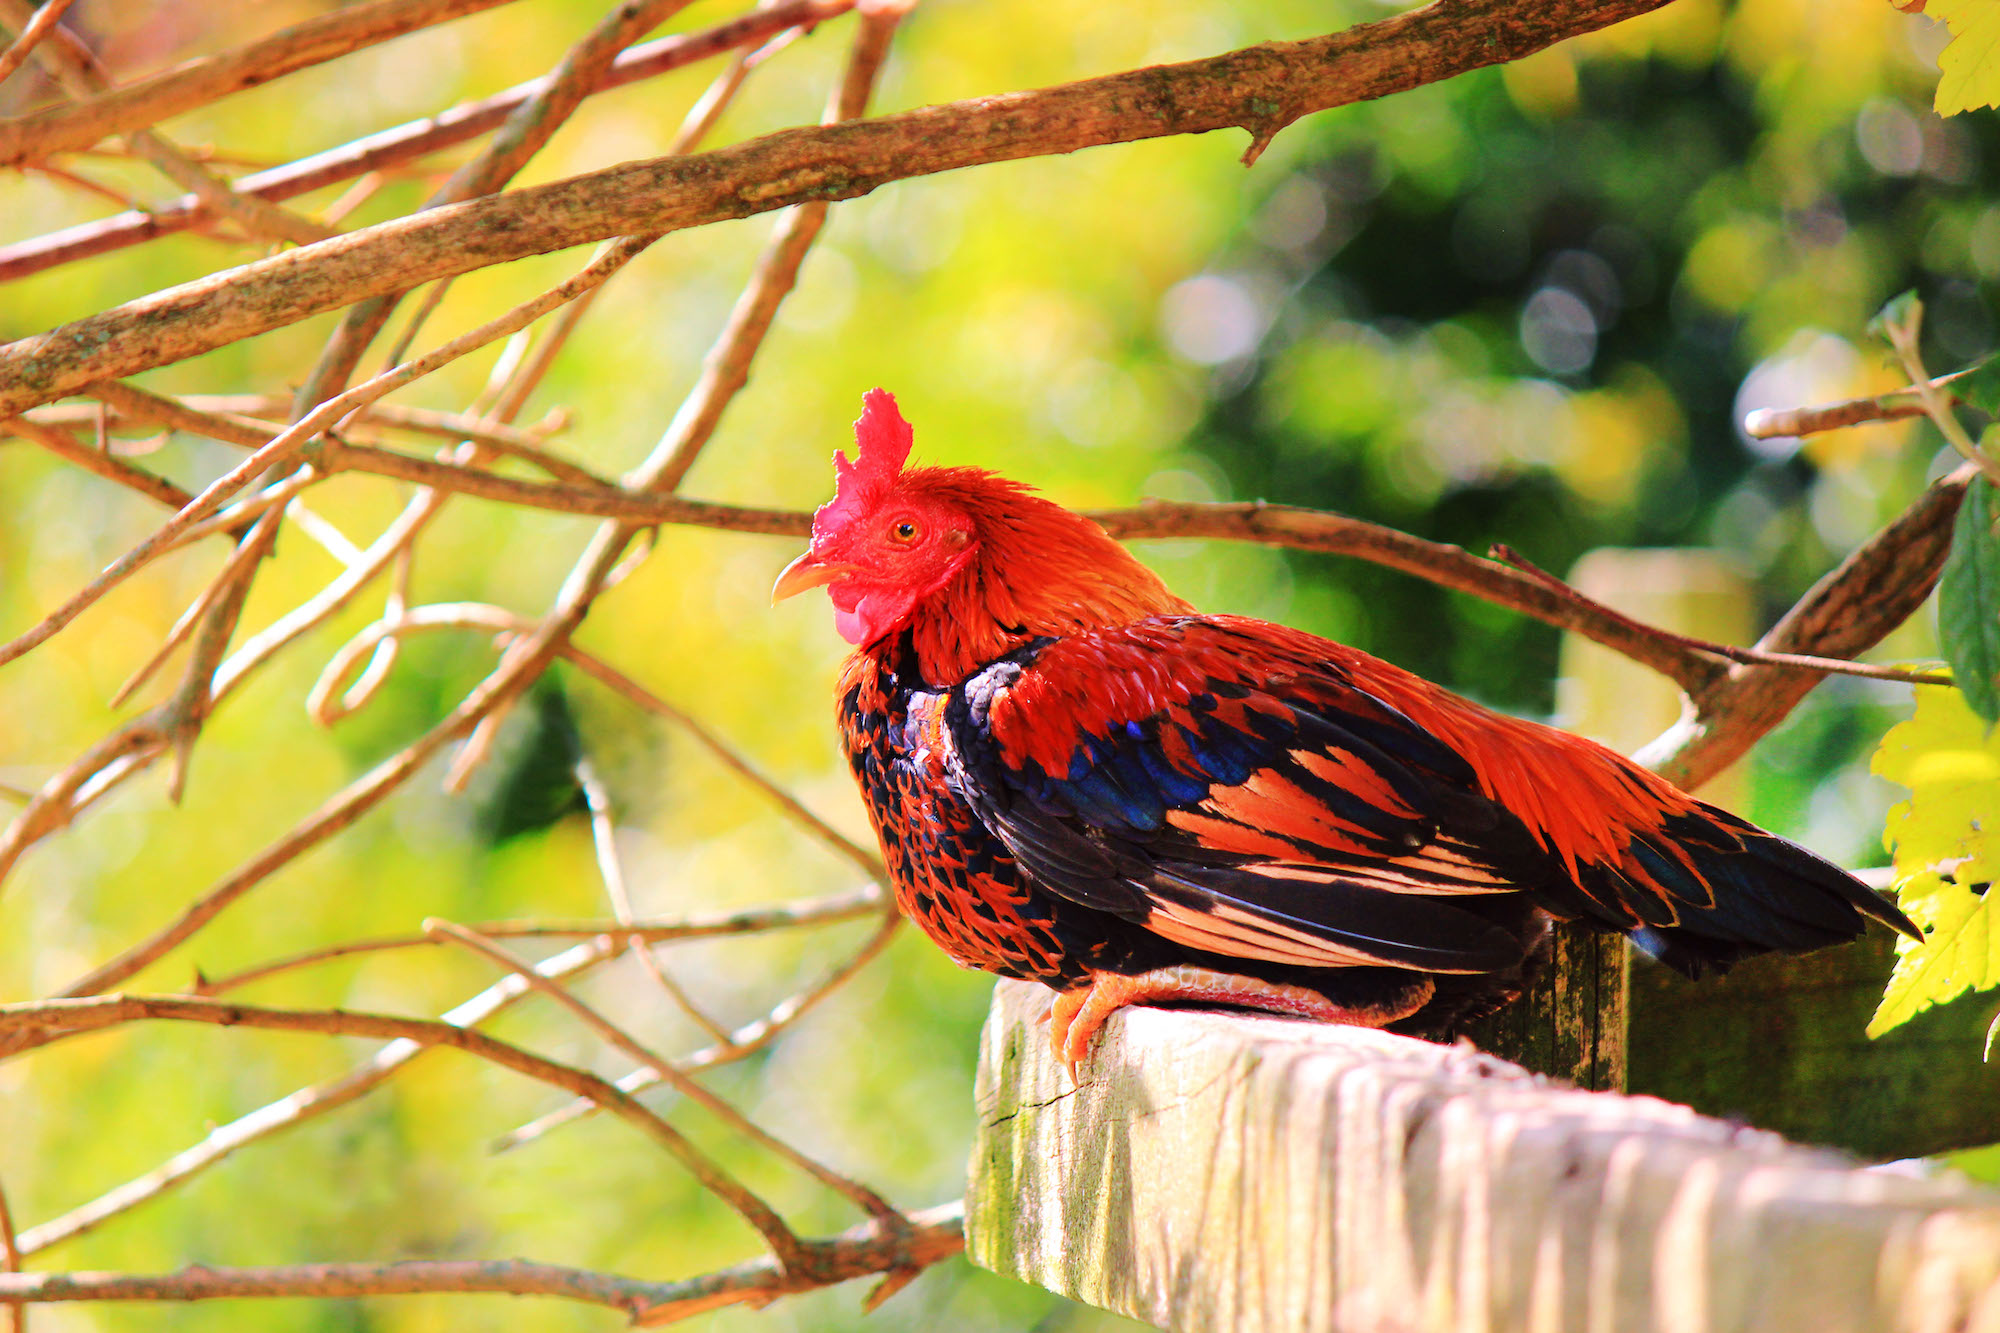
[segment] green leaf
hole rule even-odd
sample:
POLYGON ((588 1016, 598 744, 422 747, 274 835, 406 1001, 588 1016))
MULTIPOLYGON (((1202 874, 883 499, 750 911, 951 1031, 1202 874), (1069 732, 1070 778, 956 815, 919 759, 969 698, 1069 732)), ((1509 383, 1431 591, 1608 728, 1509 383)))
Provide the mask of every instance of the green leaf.
POLYGON ((1983 1062, 1990 1063, 1995 1045, 1996 1037, 2000 1037, 2000 1014, 1996 1014, 1995 1018, 1989 1027, 1986 1035, 1982 1057, 1983 1062))
POLYGON ((1946 23, 1953 37, 1939 56, 1940 79, 1933 106, 1941 117, 1985 106, 2000 105, 2000 4, 1992 0, 1929 0, 1925 13, 1946 23))
POLYGON ((1989 726, 2000 721, 2000 533, 1995 530, 2000 490, 1982 477, 1975 476, 1957 515, 1951 549, 1939 581, 1939 622, 1944 654, 1967 703, 1989 726))
POLYGON ((1969 368, 1949 385, 1951 392, 1964 402, 1996 418, 2000 418, 2000 355, 1990 355, 1969 368))
POLYGON ((1907 289, 1886 302, 1871 319, 1867 327, 1869 334, 1893 342, 1890 330, 1911 325, 1913 321, 1921 318, 1923 307, 1915 289, 1907 289))

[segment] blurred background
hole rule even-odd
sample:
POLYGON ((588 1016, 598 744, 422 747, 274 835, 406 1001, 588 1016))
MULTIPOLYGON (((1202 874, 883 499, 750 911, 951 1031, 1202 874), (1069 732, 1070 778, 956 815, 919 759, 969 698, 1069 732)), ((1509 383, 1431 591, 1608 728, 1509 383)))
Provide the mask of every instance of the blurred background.
MULTIPOLYGON (((741 504, 816 505, 867 387, 896 391, 925 460, 997 467, 1074 506, 1255 497, 1338 510, 1478 551, 1499 540, 1559 574, 1597 546, 1704 547, 1754 587, 1753 635, 1946 466, 1931 427, 1899 422, 1800 441, 1749 441, 1743 413, 1883 391, 1904 381, 1863 327, 1886 298, 1914 286, 1928 302, 1926 358, 1947 371, 1990 349, 2000 254, 2000 133, 1989 111, 1941 121, 1929 111, 1943 29, 1876 0, 1682 0, 1655 15, 1504 68, 1299 122, 1247 171, 1240 132, 1164 140, 902 182, 838 207, 741 396, 683 490, 741 504)), ((567 771, 578 746, 606 773, 639 912, 664 917, 847 890, 857 876, 684 737, 560 667, 462 800, 429 776, 263 888, 130 988, 163 991, 303 947, 452 920, 602 915, 589 833, 567 771)), ((378 1094, 227 1162, 185 1188, 47 1256, 58 1267, 120 1269, 366 1258, 511 1256, 670 1278, 742 1259, 755 1238, 622 1125, 593 1119, 496 1158, 490 1139, 556 1105, 547 1089, 451 1054, 429 1056, 378 1094)), ((29 855, 0 899, 0 999, 41 995, 130 943, 442 715, 493 660, 483 635, 416 637, 380 698, 334 729, 314 728, 300 704, 329 653, 381 610, 378 591, 292 651, 209 724, 178 810, 150 774, 29 855)), ((831 684, 843 651, 820 598, 768 607, 767 588, 796 543, 682 528, 595 609, 579 640, 714 728, 838 828, 870 838, 834 741, 831 684)), ((911 933, 761 1056, 712 1080, 766 1126, 913 1208, 961 1193, 978 1030, 991 988, 911 933)), ((160 1162, 222 1123, 359 1059, 366 1043, 157 1027, 125 1029, 0 1067, 0 1173, 21 1226, 44 1220, 160 1162)), ((1507 611, 1360 562, 1202 543, 1146 543, 1140 553, 1199 606, 1277 619, 1366 648, 1498 708, 1563 720, 1556 632, 1507 611)), ((1070 80, 1378 19, 1396 6, 1275 0, 1079 6, 1043 0, 926 0, 903 25, 875 105, 883 111, 1070 80)), ((772 225, 757 218, 668 237, 609 285, 529 411, 573 413, 553 445, 606 475, 636 463, 665 429, 772 225)), ((259 165, 292 159, 538 75, 602 14, 586 0, 523 0, 238 95, 165 128, 259 165)), ((106 701, 222 563, 215 543, 161 563, 0 677, 0 783, 31 789, 118 721, 106 701)), ((1909 705, 1909 687, 1834 679, 1756 750, 1733 797, 1745 814, 1850 865, 1878 864, 1887 787, 1866 775, 1866 754, 1909 705)), ((30 625, 156 522, 147 503, 12 439, 0 448, 0 632, 30 625)), ((615 1314, 556 1303, 433 1297, 224 1306, 37 1309, 37 1329, 609 1329, 615 1314)), ((706 1320, 706 1329, 1092 1330, 1135 1327, 951 1261, 865 1319, 858 1285, 706 1320)), ((589 522, 458 500, 422 548, 415 601, 481 600, 538 615, 592 530, 589 522)), ((70 18, 122 79, 295 22, 329 6, 79 0, 70 18)), ((0 341, 256 256, 187 234, 11 283, 0 294, 0 341)), ((751 1019, 867 935, 861 923, 668 949, 667 965, 727 1023, 751 1019)), ((244 991, 259 1002, 439 1013, 492 979, 467 955, 420 949, 343 962, 244 991)), ((715 70, 706 65, 591 98, 522 183, 656 155, 715 70)), ((714 143, 817 118, 852 27, 832 22, 753 76, 714 143)), ((323 317, 141 377, 166 392, 283 392, 303 377, 334 322, 323 317)), ((817 1235, 852 1224, 851 1211, 683 1109, 680 1123, 817 1235)), ((466 328, 575 270, 575 252, 479 272, 453 285, 429 338, 466 328)), ((0 177, 0 244, 105 214, 108 202, 44 173, 0 177)), ((609 970, 582 989, 667 1051, 703 1043, 637 971, 609 970)), ((318 590, 338 569, 319 548, 291 540, 255 587, 251 629, 318 590)), ((402 504, 394 485, 349 475, 319 489, 315 507, 364 544, 402 504)), ((524 1007, 493 1030, 561 1058, 622 1070, 559 1015, 524 1007)), ((172 435, 145 464, 196 487, 238 457, 218 444, 172 435)), ((486 380, 490 348, 395 400, 458 410, 486 380)), ((357 227, 410 209, 462 153, 395 182, 343 224, 357 227)), ((105 158, 86 174, 154 202, 174 197, 149 171, 105 158)), ((1883 646, 1883 661, 1935 653, 1928 613, 1883 646)), ((46 95, 27 71, 0 87, 0 115, 46 95)), ((738 11, 704 1, 673 24, 699 28, 738 11)))

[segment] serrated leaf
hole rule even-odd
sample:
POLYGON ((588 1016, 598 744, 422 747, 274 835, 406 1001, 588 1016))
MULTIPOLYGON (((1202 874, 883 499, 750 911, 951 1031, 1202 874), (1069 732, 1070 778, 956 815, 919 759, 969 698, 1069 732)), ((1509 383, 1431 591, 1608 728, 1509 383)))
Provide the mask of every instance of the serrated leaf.
POLYGON ((2000 895, 1976 894, 1962 884, 1940 881, 1934 890, 1923 895, 1918 904, 1906 904, 1906 910, 1928 930, 1925 942, 1899 941, 1897 962, 1877 1011, 1868 1024, 1867 1035, 1877 1037, 1927 1009, 1973 989, 1986 989, 2000 983, 2000 919, 1995 910, 2000 895), (1928 909, 1919 917, 1916 906, 1928 909))
POLYGON ((2000 418, 2000 354, 1983 358, 1952 381, 1949 388, 1960 400, 1996 418, 2000 418))
POLYGON ((2000 105, 2000 4, 1993 0, 1929 0, 1925 13, 1946 23, 1953 37, 1939 56, 1940 79, 1933 106, 1939 115, 1950 115, 1981 107, 2000 105))
POLYGON ((1996 532, 1996 519, 2000 519, 2000 490, 1981 477, 1974 477, 1956 518, 1951 548, 1939 582, 1939 624, 1944 654, 1969 707, 1990 726, 2000 721, 2000 532, 1996 532))
POLYGON ((1985 891, 2000 870, 2000 733, 1988 730, 1955 688, 1919 687, 1914 717, 1889 730, 1871 763, 1872 772, 1910 788, 1910 797, 1890 809, 1884 838, 1895 854, 1898 904, 1928 934, 1922 943, 1899 939, 1897 964, 1867 1033, 1877 1036, 1932 1006, 1965 992, 2000 985, 2000 891, 1985 891))

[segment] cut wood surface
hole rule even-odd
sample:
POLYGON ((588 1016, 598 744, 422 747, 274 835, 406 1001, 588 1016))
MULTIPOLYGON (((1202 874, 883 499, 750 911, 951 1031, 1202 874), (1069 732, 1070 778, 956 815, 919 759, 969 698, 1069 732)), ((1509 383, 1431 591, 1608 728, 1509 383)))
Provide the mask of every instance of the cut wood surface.
POLYGON ((1030 983, 1001 982, 984 1036, 978 1080, 979 1124, 965 1214, 969 1255, 981 1265, 1175 1330, 1544 1333, 1862 1333, 2000 1333, 2000 1195, 1949 1176, 1926 1179, 1857 1163, 1655 1099, 1576 1091, 1479 1052, 1349 1028, 1196 1010, 1126 1009, 1110 1021, 1076 1088, 1052 1060, 1041 1017, 1050 993, 1030 983))

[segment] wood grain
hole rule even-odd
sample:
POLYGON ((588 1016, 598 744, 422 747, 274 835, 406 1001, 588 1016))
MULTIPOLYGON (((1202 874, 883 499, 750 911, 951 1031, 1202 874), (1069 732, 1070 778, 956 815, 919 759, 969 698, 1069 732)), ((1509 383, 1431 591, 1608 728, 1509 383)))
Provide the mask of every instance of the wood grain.
POLYGON ((1076 1089, 1053 1062, 1039 1016, 1049 993, 1028 983, 1001 982, 984 1037, 977 1093, 979 1117, 966 1210, 967 1252, 981 1266, 1186 1333, 1426 1333, 1430 1330, 1555 1333, 1986 1333, 2000 1331, 2000 1195, 1955 1178, 1925 1179, 1873 1168, 1650 1098, 1570 1090, 1486 1055, 1368 1031, 1190 1010, 1127 1009, 1111 1020, 1076 1089))

